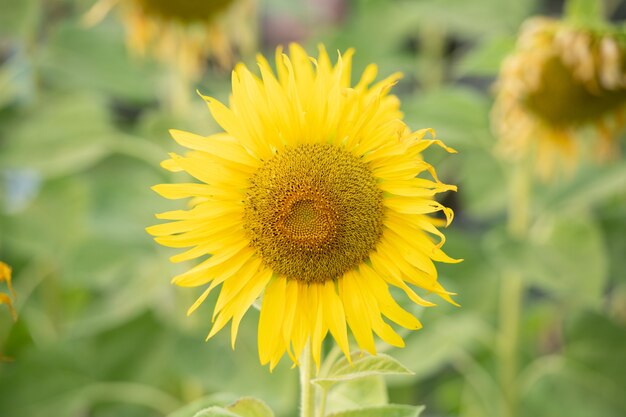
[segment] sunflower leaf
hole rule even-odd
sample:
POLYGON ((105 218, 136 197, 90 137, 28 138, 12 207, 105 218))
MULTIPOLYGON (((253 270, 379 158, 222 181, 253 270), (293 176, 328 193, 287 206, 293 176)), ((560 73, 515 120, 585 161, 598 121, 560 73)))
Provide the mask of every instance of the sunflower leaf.
POLYGON ((245 397, 240 399, 230 406, 226 407, 229 411, 234 413, 238 416, 243 417, 274 417, 273 411, 263 402, 257 399, 249 397, 245 397))
POLYGON ((231 412, 221 407, 213 406, 208 408, 207 408, 196 413, 193 417, 239 417, 238 415, 231 412))
POLYGON ((337 382, 346 381, 377 375, 409 375, 413 373, 398 361, 390 356, 383 354, 378 354, 377 356, 363 355, 353 355, 352 364, 350 364, 346 358, 342 358, 335 363, 326 374, 312 381, 322 387, 328 387, 337 382))
POLYGON ((332 387, 328 392, 326 411, 330 414, 356 409, 378 407, 389 405, 389 401, 386 383, 383 376, 377 375, 343 382, 332 387))
POLYGON ((244 397, 230 405, 225 407, 212 406, 204 409, 195 414, 194 417, 274 417, 273 411, 263 402, 257 399, 249 397, 244 397))
POLYGON ((424 406, 394 405, 385 405, 387 406, 369 407, 343 411, 336 413, 329 414, 328 417, 418 417, 424 409, 424 406))

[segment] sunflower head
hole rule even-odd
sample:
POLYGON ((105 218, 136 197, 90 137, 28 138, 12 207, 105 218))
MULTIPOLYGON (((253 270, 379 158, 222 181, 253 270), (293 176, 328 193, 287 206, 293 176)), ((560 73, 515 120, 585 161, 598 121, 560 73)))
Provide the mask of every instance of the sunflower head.
POLYGON ((534 153, 539 173, 550 176, 556 164, 563 163, 572 168, 577 161, 578 133, 587 126, 595 128, 600 140, 596 148, 599 155, 609 154, 611 142, 621 127, 622 114, 626 105, 626 37, 616 32, 586 29, 548 18, 535 18, 526 22, 518 39, 516 50, 504 61, 497 85, 498 92, 493 114, 494 127, 498 136, 503 139, 510 153, 523 154, 534 153))
POLYGON ((242 316, 262 293, 263 297, 259 322, 259 351, 261 362, 274 367, 286 352, 296 364, 308 340, 311 344, 313 356, 319 365, 322 342, 329 332, 349 358, 348 328, 360 348, 375 354, 373 333, 394 346, 403 346, 403 341, 386 320, 412 330, 422 327, 419 321, 395 301, 388 287, 400 287, 415 304, 433 306, 414 291, 418 287, 455 303, 438 281, 434 262, 457 262, 440 250, 445 238, 438 228, 443 222, 430 216, 441 211, 450 223, 453 212, 434 200, 435 194, 456 188, 439 182, 433 167, 423 160, 422 151, 434 143, 452 152, 436 139, 425 139, 432 130, 411 131, 402 120, 398 99, 388 93, 399 77, 397 73, 375 84, 376 66, 369 65, 355 86, 351 81, 351 49, 333 65, 322 47, 316 60, 309 57, 299 45, 291 45, 289 56, 278 49, 276 56, 276 75, 262 56, 257 57, 261 74, 255 75, 242 65, 237 66, 232 76, 233 92, 228 106, 205 96, 210 111, 224 131, 207 137, 172 130, 173 139, 190 150, 184 155, 173 154, 162 166, 172 171, 185 171, 198 181, 190 184, 162 184, 153 188, 165 198, 192 198, 192 208, 162 213, 156 217, 172 221, 147 229, 164 246, 191 248, 171 259, 176 262, 212 255, 173 280, 178 285, 207 287, 188 313, 194 311, 215 287, 221 285, 209 338, 231 321, 233 346, 242 316))
POLYGON ((84 22, 88 25, 92 25, 103 19, 113 6, 118 5, 126 28, 129 48, 140 55, 149 54, 180 71, 184 77, 193 79, 199 76, 207 58, 213 58, 218 65, 224 68, 231 68, 233 47, 243 50, 250 49, 251 35, 248 28, 252 27, 253 8, 250 0, 99 0, 84 17, 84 22))
POLYGON ((166 21, 169 20, 190 23, 208 21, 212 20, 218 14, 230 5, 235 0, 179 0, 175 1, 167 0, 131 0, 136 3, 136 7, 140 9, 145 15, 166 21))

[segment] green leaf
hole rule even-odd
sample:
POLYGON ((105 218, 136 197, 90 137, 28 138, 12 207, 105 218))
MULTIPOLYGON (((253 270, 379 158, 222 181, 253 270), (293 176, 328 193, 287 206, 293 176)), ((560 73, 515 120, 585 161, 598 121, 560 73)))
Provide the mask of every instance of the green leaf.
POLYGON ((507 193, 502 191, 507 189, 506 173, 501 164, 495 159, 491 153, 482 149, 462 150, 461 169, 459 175, 460 181, 458 194, 466 209, 472 217, 490 221, 495 216, 501 215, 506 206, 507 200, 507 193))
POLYGON ((331 388, 328 394, 327 406, 326 411, 330 413, 367 407, 375 407, 387 405, 388 401, 387 387, 384 378, 378 375, 358 379, 340 383, 331 388))
POLYGON ((623 193, 626 188, 626 163, 622 163, 605 164, 601 166, 584 170, 578 176, 567 182, 562 186, 555 189, 541 199, 540 206, 537 211, 548 215, 555 212, 565 212, 572 213, 588 207, 600 204, 607 200, 623 193))
POLYGON ((608 256, 601 232, 594 220, 580 212, 576 217, 561 215, 552 219, 545 219, 533 226, 531 235, 524 241, 514 241, 502 231, 487 237, 486 246, 491 253, 491 258, 502 269, 518 269, 524 273, 524 278, 531 284, 549 293, 571 307, 582 305, 599 307, 608 277, 608 256))
POLYGON ((623 256, 626 252, 626 239, 623 238, 626 236, 626 211, 622 208, 626 207, 626 192, 621 197, 613 199, 600 210, 598 218, 602 227, 602 232, 610 258, 609 264, 610 268, 610 280, 619 281, 626 284, 626 274, 622 273, 626 270, 626 257, 623 256))
POLYGON ((352 359, 352 365, 344 356, 340 359, 332 366, 327 375, 321 377, 313 380, 313 382, 321 386, 329 386, 340 381, 347 381, 370 376, 379 375, 410 375, 412 372, 394 358, 384 354, 379 354, 375 356, 360 354, 355 354, 352 359))
POLYGON ((456 73, 457 77, 472 76, 493 76, 498 74, 502 62, 507 55, 515 48, 515 37, 494 37, 486 39, 476 47, 462 57, 456 69, 456 73))
POLYGON ((486 96, 468 88, 462 87, 446 87, 417 95, 412 99, 404 100, 402 108, 406 115, 407 123, 416 128, 431 127, 437 132, 437 136, 450 146, 464 149, 477 147, 490 148, 493 142, 490 132, 489 120, 490 102, 486 96), (453 113, 449 109, 454 109, 453 113))
POLYGON ((624 354, 626 347, 626 327, 624 323, 599 314, 587 313, 567 318, 564 328, 564 359, 558 368, 542 373, 530 386, 524 397, 522 417, 540 416, 545 417, 587 417, 591 416, 614 417, 623 417, 626 410, 626 398, 623 393, 626 382, 626 358, 624 354))
POLYGON ((259 400, 249 397, 245 397, 238 400, 231 405, 224 407, 213 406, 200 411, 193 416, 195 417, 274 417, 274 413, 272 411, 266 404, 259 400))
POLYGON ((273 411, 263 402, 257 399, 248 397, 244 397, 226 408, 232 412, 241 417, 274 417, 273 411))
POLYGON ((87 28, 77 23, 66 21, 54 27, 50 34, 49 44, 45 52, 42 64, 46 75, 57 85, 68 88, 82 88, 97 90, 132 103, 154 101, 155 97, 156 71, 144 60, 131 59, 125 45, 123 31, 117 26, 107 26, 105 21, 95 27, 87 28))
POLYGON ((200 411, 192 417, 239 417, 238 415, 231 412, 221 407, 213 406, 206 409, 200 411))
POLYGON ((41 11, 43 2, 35 0, 0 0, 0 38, 7 37, 24 37, 30 33, 34 28, 38 20, 39 15, 41 11))
MULTIPOLYGON (((397 351, 395 355, 406 364, 414 374, 409 380, 414 381, 428 377, 464 354, 475 351, 482 346, 482 342, 491 338, 490 326, 476 314, 463 308, 458 312, 440 317, 422 330, 411 334, 407 339, 405 348, 397 351)), ((389 385, 395 385, 396 381, 391 380, 389 385)))
POLYGON ((569 366, 581 375, 580 380, 586 380, 588 384, 593 385, 593 381, 605 381, 601 384, 596 384, 592 389, 608 397, 613 393, 614 397, 609 402, 621 405, 622 410, 626 410, 626 397, 619 394, 626 385, 626 337, 626 321, 621 317, 608 317, 602 314, 591 312, 587 312, 566 323, 565 331, 565 355, 569 366))
POLYGON ((348 410, 336 413, 329 414, 327 417, 418 417, 424 409, 424 406, 394 405, 386 405, 386 406, 363 408, 348 410))
POLYGON ((8 137, 0 156, 0 165, 10 169, 31 169, 46 178, 64 176, 90 167, 110 153, 110 143, 115 140, 117 133, 110 123, 105 101, 102 97, 85 93, 46 94, 35 107, 14 120, 11 126, 2 126, 2 134, 8 137))
POLYGON ((188 417, 193 415, 200 409, 204 409, 209 408, 213 406, 224 404, 232 403, 234 399, 232 394, 220 393, 212 394, 198 399, 180 408, 167 416, 168 417, 188 417))

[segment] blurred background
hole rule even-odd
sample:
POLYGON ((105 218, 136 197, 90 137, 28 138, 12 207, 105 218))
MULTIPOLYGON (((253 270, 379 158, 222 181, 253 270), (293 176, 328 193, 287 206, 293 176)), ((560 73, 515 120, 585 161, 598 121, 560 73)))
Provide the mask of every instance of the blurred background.
MULTIPOLYGON (((496 77, 503 59, 513 51, 520 26, 530 15, 562 16, 565 3, 557 0, 235 0, 223 2, 193 49, 182 51, 168 43, 182 33, 179 27, 150 50, 145 39, 156 35, 129 4, 147 0, 0 0, 0 259, 12 267, 18 320, 14 322, 4 304, 0 307, 0 417, 122 417, 191 416, 204 405, 226 403, 240 396, 255 396, 267 402, 279 417, 295 416, 298 391, 297 371, 285 360, 271 373, 259 364, 256 342, 257 311, 250 312, 243 320, 235 352, 230 349, 229 332, 222 332, 206 344, 214 298, 188 318, 184 313, 203 289, 176 288, 168 281, 190 265, 172 265, 167 258, 176 252, 156 245, 143 229, 157 222, 154 213, 183 207, 183 203, 165 201, 149 189, 153 184, 182 181, 158 166, 176 146, 166 133, 170 127, 207 135, 219 130, 196 91, 225 100, 229 97, 231 65, 240 60, 253 66, 256 50, 272 58, 276 45, 297 40, 313 55, 321 41, 330 52, 355 47, 355 78, 371 62, 379 64, 379 78, 400 70, 406 75, 396 88, 408 125, 414 129, 431 127, 458 155, 430 149, 427 155, 444 182, 459 185, 459 193, 443 196, 443 202, 455 209, 456 219, 445 232, 447 253, 465 262, 439 266, 443 286, 457 293, 461 309, 445 304, 426 310, 406 305, 424 321, 424 329, 406 336, 407 348, 387 350, 415 373, 411 376, 363 380, 331 393, 337 408, 389 402, 426 405, 422 417, 626 417, 626 160, 619 152, 602 161, 584 154, 575 171, 548 181, 532 180, 527 234, 507 233, 512 176, 509 162, 499 156, 490 119, 496 77), (509 270, 521 279, 521 297, 509 299, 502 290, 509 270)), ((606 18, 621 26, 626 16, 626 1, 603 1, 606 18)), ((617 148, 624 148, 624 133, 616 137, 617 148)), ((0 292, 10 293, 1 281, 0 292)))

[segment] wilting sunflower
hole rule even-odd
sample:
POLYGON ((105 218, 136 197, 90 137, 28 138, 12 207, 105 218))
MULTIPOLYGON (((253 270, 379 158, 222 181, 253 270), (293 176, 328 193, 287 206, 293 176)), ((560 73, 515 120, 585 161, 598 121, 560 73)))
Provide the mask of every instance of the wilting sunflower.
POLYGON ((251 0, 99 0, 86 17, 88 23, 100 20, 110 9, 119 4, 127 30, 129 48, 140 54, 150 53, 166 63, 177 65, 183 72, 192 77, 199 75, 204 60, 208 57, 213 57, 222 67, 230 67, 232 63, 232 43, 243 39, 247 30, 252 25, 245 19, 252 9, 251 0), (235 22, 228 22, 225 16, 230 11, 235 22), (227 29, 233 26, 237 26, 237 32, 227 29))
POLYGON ((318 366, 322 341, 329 331, 345 354, 349 355, 348 326, 361 349, 375 354, 373 332, 390 345, 403 346, 403 340, 382 317, 414 331, 422 326, 418 320, 394 301, 388 285, 402 289, 413 302, 426 307, 434 304, 420 297, 410 285, 420 287, 453 303, 449 293, 438 283, 434 262, 455 262, 440 249, 445 237, 436 227, 447 222, 428 216, 441 210, 450 223, 453 212, 433 199, 435 194, 456 188, 439 182, 432 166, 422 160, 422 151, 433 144, 444 145, 437 140, 423 138, 430 130, 411 131, 403 122, 398 99, 388 92, 401 76, 397 73, 373 85, 378 67, 370 64, 355 87, 351 87, 351 49, 333 67, 325 50, 321 47, 317 60, 309 57, 300 46, 291 45, 289 57, 278 48, 276 56, 277 77, 263 57, 259 56, 260 78, 240 64, 233 73, 230 107, 205 96, 210 112, 225 132, 206 137, 175 130, 170 133, 179 144, 192 150, 184 156, 173 153, 162 165, 171 172, 185 171, 200 182, 156 185, 154 190, 169 199, 191 198, 191 209, 171 211, 156 216, 171 222, 147 228, 160 244, 189 250, 170 259, 175 263, 208 255, 212 256, 172 280, 179 286, 209 286, 188 311, 193 312, 217 286, 222 285, 213 316, 214 323, 207 340, 231 321, 233 347, 242 317, 259 296, 263 294, 258 332, 260 361, 274 367, 286 351, 296 364, 308 339, 318 366), (419 177, 430 172, 432 179, 419 177))
POLYGON ((17 320, 17 314, 13 305, 13 299, 15 299, 15 293, 12 286, 12 280, 11 282, 12 272, 11 267, 4 262, 0 261, 0 282, 6 282, 7 287, 10 293, 11 294, 0 293, 0 304, 6 304, 14 320, 17 320))
POLYGON ((562 164, 570 170, 578 161, 580 134, 586 126, 594 128, 599 139, 595 145, 596 154, 606 157, 612 150, 615 137, 624 123, 624 109, 626 105, 626 37, 623 33, 586 29, 572 26, 564 22, 547 18, 534 18, 524 24, 514 52, 503 64, 497 86, 498 91, 493 114, 494 129, 503 140, 510 153, 520 155, 533 153, 539 173, 545 176, 553 174, 556 165, 562 164))

